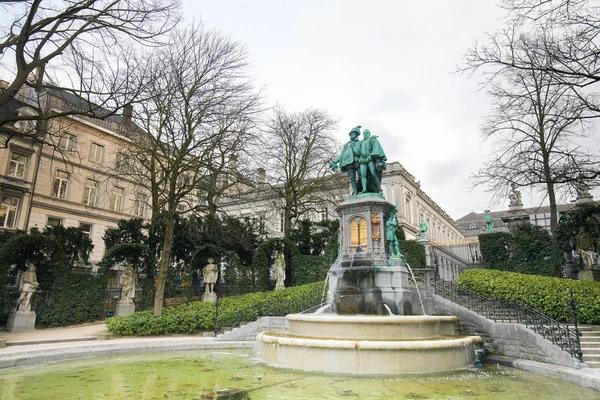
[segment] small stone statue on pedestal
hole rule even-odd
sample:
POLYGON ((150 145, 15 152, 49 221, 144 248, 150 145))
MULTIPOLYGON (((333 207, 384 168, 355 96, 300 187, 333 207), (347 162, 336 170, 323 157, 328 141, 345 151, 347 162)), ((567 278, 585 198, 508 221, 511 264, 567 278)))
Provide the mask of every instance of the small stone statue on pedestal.
POLYGON ((36 289, 39 285, 37 278, 34 264, 30 262, 27 262, 27 270, 21 273, 19 280, 19 297, 16 304, 14 311, 16 312, 20 311, 27 312, 31 312, 31 303, 32 295, 35 293, 36 289))
POLYGON ((285 262, 284 258, 282 254, 278 252, 275 258, 274 265, 274 270, 276 282, 275 290, 286 288, 284 283, 286 275, 285 272, 285 262))
POLYGON ((214 291, 214 285, 216 284, 218 276, 218 268, 213 258, 208 258, 208 264, 202 269, 204 283, 205 287, 205 292, 202 297, 202 301, 208 301, 215 302, 217 297, 214 291))
POLYGON ((12 332, 25 332, 35 330, 35 325, 36 315, 34 311, 31 311, 31 303, 32 297, 39 285, 37 278, 34 264, 28 261, 26 271, 21 272, 19 279, 19 295, 13 312, 9 314, 7 322, 7 329, 12 332))
POLYGON ((486 233, 492 233, 494 224, 493 223, 493 218, 490 212, 490 210, 485 210, 484 220, 486 228, 486 233))
POLYGON ((420 239, 427 239, 427 225, 425 221, 421 219, 420 224, 420 239))
POLYGON ((115 307, 115 316, 121 316, 130 314, 135 312, 135 305, 133 301, 135 297, 136 274, 131 265, 128 265, 122 272, 119 282, 121 289, 121 298, 115 307))
POLYGON ((395 207, 388 215, 386 222, 386 238, 388 243, 389 253, 389 258, 403 258, 403 255, 400 253, 399 244, 395 231, 398 224, 397 217, 397 208, 395 207))
POLYGON ((582 260, 584 265, 584 269, 594 269, 596 265, 596 255, 594 251, 593 244, 593 237, 584 227, 580 227, 579 232, 576 237, 576 251, 580 256, 582 260))
POLYGON ((511 185, 511 191, 509 194, 509 209, 519 208, 523 208, 522 198, 520 190, 517 189, 517 185, 514 183, 512 184, 511 185))

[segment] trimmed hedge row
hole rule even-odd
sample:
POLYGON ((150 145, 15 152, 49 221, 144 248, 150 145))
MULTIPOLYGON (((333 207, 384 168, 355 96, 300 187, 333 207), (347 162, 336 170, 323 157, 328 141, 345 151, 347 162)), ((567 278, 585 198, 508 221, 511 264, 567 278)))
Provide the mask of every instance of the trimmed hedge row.
POLYGON ((64 326, 84 323, 86 322, 102 320, 104 316, 104 300, 106 295, 107 279, 106 274, 92 275, 87 273, 75 272, 68 272, 63 275, 56 278, 55 283, 50 292, 49 296, 51 301, 40 304, 36 307, 37 317, 38 323, 48 326, 64 326))
POLYGON ((458 279, 460 285, 492 299, 500 300, 519 301, 525 303, 557 320, 571 323, 573 316, 569 303, 570 297, 568 289, 572 289, 577 306, 577 314, 578 322, 586 324, 600 324, 600 282, 588 281, 580 281, 562 278, 548 277, 493 270, 472 269, 463 272, 458 279))
MULTIPOLYGON (((310 284, 283 289, 277 291, 263 292, 227 297, 220 299, 216 322, 217 328, 228 327, 234 327, 244 322, 253 321, 262 316, 281 316, 291 313, 296 313, 319 304, 323 293, 324 281, 310 284)), ((201 330, 213 330, 215 326, 215 315, 217 311, 214 303, 206 302, 195 302, 174 307, 165 308, 161 317, 154 317, 152 310, 143 311, 121 317, 115 317, 108 319, 106 325, 108 329, 117 335, 123 336, 134 335, 157 335, 175 333, 191 333, 201 330)))

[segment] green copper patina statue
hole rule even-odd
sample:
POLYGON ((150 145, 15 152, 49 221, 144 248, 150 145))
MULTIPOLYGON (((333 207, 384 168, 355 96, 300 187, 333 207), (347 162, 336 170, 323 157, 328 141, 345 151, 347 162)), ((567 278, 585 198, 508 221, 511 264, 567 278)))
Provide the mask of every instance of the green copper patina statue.
POLYGON ((378 136, 371 136, 370 131, 365 129, 363 133, 365 138, 361 141, 358 140, 361 126, 355 126, 350 132, 350 141, 345 144, 338 158, 330 163, 330 167, 335 171, 339 169, 349 175, 352 188, 352 195, 367 193, 376 193, 381 194, 381 180, 383 171, 386 167, 386 156, 378 140, 378 136))
POLYGON ((493 232, 493 219, 491 214, 489 210, 486 210, 484 217, 484 221, 486 226, 486 232, 489 233, 493 232))
POLYGON ((394 207, 391 212, 387 216, 385 225, 386 229, 386 239, 388 243, 389 255, 390 258, 403 258, 403 256, 400 252, 399 246, 399 242, 396 235, 396 228, 398 224, 397 215, 397 207, 394 207))
POLYGON ((359 160, 360 166, 360 172, 362 187, 361 193, 381 193, 381 181, 383 170, 385 170, 387 158, 378 140, 378 136, 371 136, 370 130, 364 129, 363 134, 364 139, 361 141, 360 156, 359 160))
POLYGON ((344 172, 347 172, 351 183, 353 194, 354 195, 358 194, 359 190, 356 175, 358 174, 360 179, 359 165, 360 143, 357 138, 360 136, 360 126, 352 128, 349 134, 351 140, 345 144, 339 157, 335 160, 331 162, 329 166, 335 171, 339 169, 344 172))
POLYGON ((420 238, 422 239, 426 239, 427 237, 427 225, 425 221, 423 220, 421 220, 419 226, 420 224, 420 238))

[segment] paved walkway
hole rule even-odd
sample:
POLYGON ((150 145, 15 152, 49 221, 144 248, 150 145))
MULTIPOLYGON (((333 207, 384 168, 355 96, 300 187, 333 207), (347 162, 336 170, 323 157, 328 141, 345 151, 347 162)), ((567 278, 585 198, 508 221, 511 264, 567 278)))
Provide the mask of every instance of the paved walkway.
POLYGON ((8 342, 17 341, 25 341, 48 340, 64 339, 79 338, 89 336, 93 336, 96 334, 107 330, 104 321, 93 322, 80 325, 66 327, 54 328, 37 329, 31 332, 13 333, 4 330, 0 330, 0 339, 4 339, 8 342))

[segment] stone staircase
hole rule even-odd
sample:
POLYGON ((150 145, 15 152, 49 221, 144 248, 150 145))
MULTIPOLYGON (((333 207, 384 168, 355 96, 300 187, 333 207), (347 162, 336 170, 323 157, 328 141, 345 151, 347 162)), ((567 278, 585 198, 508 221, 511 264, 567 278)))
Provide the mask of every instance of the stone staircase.
POLYGON ((583 355, 583 359, 591 368, 600 369, 600 326, 597 325, 593 326, 587 326, 579 326, 582 336, 580 337, 581 349, 583 355))

